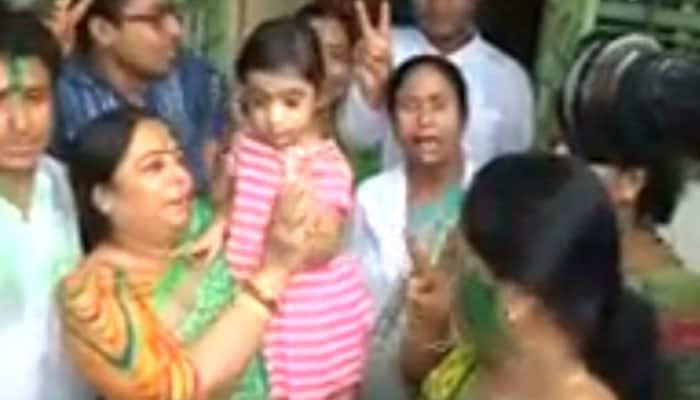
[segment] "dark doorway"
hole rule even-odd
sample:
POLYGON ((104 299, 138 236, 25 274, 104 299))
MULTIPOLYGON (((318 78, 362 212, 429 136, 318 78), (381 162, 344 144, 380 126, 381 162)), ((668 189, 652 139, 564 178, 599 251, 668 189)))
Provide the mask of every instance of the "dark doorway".
MULTIPOLYGON (((530 73, 534 70, 540 26, 542 18, 545 0, 482 0, 482 6, 477 19, 480 28, 485 37, 518 60, 530 73)), ((393 0, 394 17, 397 24, 410 24, 414 22, 412 6, 412 0, 393 0)))
POLYGON ((478 17, 478 23, 484 35, 495 44, 521 62, 529 72, 533 73, 537 52, 539 34, 545 2, 547 0, 482 0, 482 8, 478 17))

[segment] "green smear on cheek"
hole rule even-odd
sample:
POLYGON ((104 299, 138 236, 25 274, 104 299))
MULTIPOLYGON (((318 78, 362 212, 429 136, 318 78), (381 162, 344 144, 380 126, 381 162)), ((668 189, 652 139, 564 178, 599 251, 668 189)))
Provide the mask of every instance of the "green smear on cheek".
MULTIPOLYGON (((24 107, 24 95, 26 90, 26 86, 28 74, 28 61, 25 57, 11 56, 9 60, 9 84, 10 108, 9 113, 25 112, 24 107)), ((5 192, 3 187, 0 187, 0 194, 5 192)))

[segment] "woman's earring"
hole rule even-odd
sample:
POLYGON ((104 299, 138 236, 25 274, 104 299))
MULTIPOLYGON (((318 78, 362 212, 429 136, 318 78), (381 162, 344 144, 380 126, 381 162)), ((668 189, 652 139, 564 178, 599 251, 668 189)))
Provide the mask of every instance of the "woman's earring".
POLYGON ((517 313, 514 311, 512 307, 505 307, 504 312, 506 321, 510 323, 514 322, 514 321, 517 317, 517 313))
POLYGON ((113 209, 112 202, 110 201, 106 201, 103 206, 103 212, 106 214, 111 214, 113 209))
POLYGON ((506 318, 509 323, 514 324, 522 321, 523 319, 528 317, 533 310, 534 302, 531 298, 527 297, 523 297, 509 303, 504 306, 505 310, 505 314, 506 318))
POLYGON ((509 304, 505 306, 505 315, 507 322, 512 324, 520 320, 528 307, 526 303, 517 302, 513 304, 509 304))
POLYGON ((104 214, 107 215, 111 214, 113 209, 113 205, 111 201, 106 199, 102 199, 102 200, 96 203, 96 205, 99 211, 104 214))
POLYGON ((95 207, 101 212, 107 215, 112 213, 113 207, 113 203, 105 191, 103 187, 98 187, 94 189, 92 196, 92 200, 95 207))

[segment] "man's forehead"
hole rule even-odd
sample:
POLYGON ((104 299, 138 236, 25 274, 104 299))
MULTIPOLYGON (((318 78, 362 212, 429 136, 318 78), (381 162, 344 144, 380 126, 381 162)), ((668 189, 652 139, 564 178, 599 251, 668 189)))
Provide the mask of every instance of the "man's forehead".
MULTIPOLYGON (((469 4, 478 5, 483 2, 481 1, 483 0, 452 0, 453 5, 469 4)), ((434 0, 412 0, 413 5, 422 4, 428 4, 432 2, 434 0)))
POLYGON ((147 11, 160 8, 163 5, 171 4, 174 2, 171 0, 129 0, 124 3, 123 11, 147 11))
POLYGON ((31 56, 29 57, 0 55, 0 90, 6 90, 12 86, 35 87, 48 86, 50 83, 50 75, 48 70, 44 64, 36 57, 31 56))

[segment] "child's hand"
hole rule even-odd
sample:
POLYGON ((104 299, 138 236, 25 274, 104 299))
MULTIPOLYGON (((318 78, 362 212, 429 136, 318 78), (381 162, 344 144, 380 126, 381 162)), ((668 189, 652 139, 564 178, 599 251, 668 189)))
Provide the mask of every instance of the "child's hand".
POLYGON ((293 182, 286 182, 279 194, 274 206, 265 245, 264 263, 267 265, 284 266, 294 272, 303 269, 304 263, 310 250, 310 246, 307 237, 307 233, 311 228, 313 222, 311 218, 311 193, 305 181, 298 180, 293 182))
POLYGON ((195 260, 197 265, 204 266, 210 265, 214 260, 219 252, 223 248, 224 242, 224 236, 226 224, 226 220, 224 216, 219 216, 208 230, 193 243, 189 243, 179 248, 175 252, 174 257, 186 257, 195 260))
POLYGON ((314 223, 310 227, 310 229, 307 235, 311 248, 307 258, 306 262, 312 265, 319 265, 325 263, 337 255, 341 247, 343 234, 343 225, 344 220, 343 215, 339 212, 321 204, 314 196, 312 203, 312 207, 310 211, 314 213, 313 218, 314 223))

